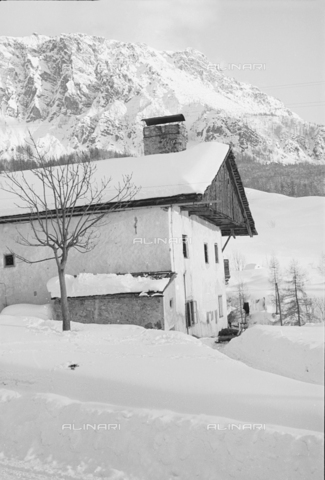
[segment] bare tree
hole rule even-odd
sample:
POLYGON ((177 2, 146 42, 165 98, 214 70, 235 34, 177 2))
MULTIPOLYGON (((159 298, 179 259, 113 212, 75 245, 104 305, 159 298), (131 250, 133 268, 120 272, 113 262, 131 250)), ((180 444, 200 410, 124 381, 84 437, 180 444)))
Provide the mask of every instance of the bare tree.
POLYGON ((323 251, 319 259, 319 263, 317 267, 318 272, 322 275, 325 276, 325 254, 323 251))
POLYGON ((314 297, 310 299, 312 310, 312 322, 325 322, 325 295, 324 295, 320 297, 314 297))
POLYGON ((273 285, 274 289, 274 294, 276 309, 276 315, 280 314, 280 324, 283 325, 282 312, 282 300, 280 292, 280 287, 282 280, 282 274, 279 261, 275 255, 273 254, 270 259, 268 263, 269 269, 269 282, 273 285))
POLYGON ((303 307, 307 305, 307 295, 305 291, 305 286, 306 276, 305 274, 296 260, 292 260, 287 272, 286 289, 285 287, 284 298, 285 308, 284 319, 290 323, 293 322, 301 326, 306 316, 306 312, 303 307))
POLYGON ((115 186, 109 200, 107 196, 111 179, 101 179, 100 184, 96 183, 94 176, 97 168, 95 164, 87 160, 77 162, 72 160, 69 164, 52 167, 47 165, 45 157, 41 155, 34 140, 30 134, 32 144, 36 153, 36 160, 39 166, 26 172, 4 172, 5 181, 0 186, 3 190, 14 194, 19 200, 19 208, 27 210, 26 222, 30 222, 31 236, 25 236, 18 231, 17 243, 30 247, 45 247, 52 250, 52 256, 33 261, 16 254, 17 258, 28 263, 36 263, 55 259, 57 267, 60 285, 61 299, 61 307, 63 322, 63 330, 70 330, 70 322, 65 275, 69 252, 73 248, 82 254, 91 251, 96 244, 99 236, 97 228, 107 223, 107 212, 115 210, 123 206, 134 197, 138 190, 132 183, 132 175, 124 175, 122 183, 115 186))
POLYGON ((236 271, 241 271, 244 269, 246 262, 245 256, 239 251, 235 250, 237 251, 233 251, 232 255, 232 259, 231 263, 236 271))

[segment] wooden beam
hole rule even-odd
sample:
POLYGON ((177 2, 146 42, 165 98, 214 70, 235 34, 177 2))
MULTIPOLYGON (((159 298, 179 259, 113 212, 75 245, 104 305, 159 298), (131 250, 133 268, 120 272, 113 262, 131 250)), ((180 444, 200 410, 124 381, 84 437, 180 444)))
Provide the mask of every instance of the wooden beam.
POLYGON ((231 234, 226 241, 226 242, 222 249, 222 253, 224 251, 231 237, 231 234))
POLYGON ((250 237, 253 237, 253 233, 252 233, 249 221, 244 203, 239 189, 239 185, 237 183, 233 169, 230 154, 232 154, 231 150, 229 150, 227 157, 225 162, 228 168, 228 171, 236 190, 237 196, 239 200, 241 207, 243 216, 245 220, 246 227, 250 237))
POLYGON ((223 248, 222 247, 222 252, 224 251, 231 237, 233 237, 235 240, 236 238, 233 228, 232 230, 231 228, 230 232, 231 232, 223 248))

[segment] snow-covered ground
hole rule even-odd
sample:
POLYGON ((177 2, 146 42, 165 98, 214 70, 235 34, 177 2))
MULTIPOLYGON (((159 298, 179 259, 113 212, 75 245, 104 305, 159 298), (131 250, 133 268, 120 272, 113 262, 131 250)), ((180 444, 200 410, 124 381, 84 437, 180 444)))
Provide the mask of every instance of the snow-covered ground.
MULTIPOLYGON (((50 306, 8 306, 0 316, 0 480, 65 480, 72 478, 83 480, 105 479, 110 480, 216 480, 285 480, 323 480, 323 388, 321 384, 324 330, 320 325, 300 327, 254 326, 224 347, 225 355, 213 347, 215 339, 198 340, 178 332, 166 332, 129 325, 101 325, 73 323, 71 332, 61 332, 61 323, 50 320, 50 306)), ((319 221, 325 209, 325 199, 316 198, 292 199, 279 195, 247 190, 259 237, 232 239, 225 251, 228 255, 238 251, 246 256, 246 263, 259 263, 262 268, 250 268, 231 275, 228 294, 236 292, 238 282, 244 281, 252 306, 252 323, 271 322, 274 306, 271 301, 272 288, 268 281, 267 259, 275 252, 283 267, 295 256, 307 271, 306 293, 320 297, 324 292, 324 280, 318 269, 324 243, 323 225, 319 221)))
POLYGON ((288 326, 275 326, 257 325, 248 329, 239 336, 230 341, 224 350, 225 354, 237 360, 239 360, 255 368, 282 375, 307 382, 319 384, 324 384, 324 324, 317 324, 300 327, 288 326))
POLYGON ((15 305, 11 305, 6 307, 1 311, 1 315, 20 316, 31 317, 35 317, 44 320, 48 320, 53 319, 53 312, 51 304, 38 305, 30 304, 17 304, 15 305))
POLYGON ((251 263, 258 264, 263 267, 267 267, 270 258, 273 254, 278 258, 282 267, 287 266, 294 257, 307 271, 311 280, 320 263, 321 255, 325 253, 325 197, 319 197, 313 196, 296 198, 274 193, 269 193, 247 188, 245 190, 255 223, 258 234, 252 238, 246 237, 231 238, 224 252, 233 264, 233 255, 238 253, 244 256, 247 264, 251 263))
POLYGON ((60 322, 27 317, 0 315, 0 381, 2 389, 0 395, 0 452, 4 471, 10 467, 9 459, 22 462, 25 468, 46 467, 51 475, 75 473, 75 478, 94 478, 139 480, 172 479, 279 479, 322 479, 323 390, 321 386, 291 379, 252 368, 204 345, 201 341, 181 333, 145 329, 137 326, 73 324, 70 332, 62 332, 60 322))

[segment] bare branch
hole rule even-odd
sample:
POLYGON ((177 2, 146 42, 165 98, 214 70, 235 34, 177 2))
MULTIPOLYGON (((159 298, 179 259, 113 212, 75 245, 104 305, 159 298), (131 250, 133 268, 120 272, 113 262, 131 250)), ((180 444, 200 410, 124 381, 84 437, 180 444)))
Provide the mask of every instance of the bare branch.
POLYGON ((45 156, 40 150, 29 131, 30 141, 29 146, 35 154, 35 162, 37 168, 33 167, 27 174, 23 172, 4 172, 5 184, 0 186, 4 190, 17 197, 17 207, 28 211, 27 219, 30 227, 30 234, 24 235, 18 230, 17 243, 30 247, 47 247, 53 251, 54 256, 34 261, 17 254, 16 257, 26 263, 38 263, 49 260, 56 260, 60 280, 62 313, 64 321, 64 330, 69 328, 67 298, 64 273, 70 249, 74 248, 80 253, 86 253, 92 250, 98 240, 100 233, 99 229, 108 223, 109 218, 107 213, 125 209, 139 191, 132 182, 132 175, 124 175, 119 183, 115 187, 109 188, 112 178, 103 178, 97 183, 93 182, 97 168, 95 164, 84 158, 77 162, 69 160, 66 165, 50 166, 47 162, 45 156))

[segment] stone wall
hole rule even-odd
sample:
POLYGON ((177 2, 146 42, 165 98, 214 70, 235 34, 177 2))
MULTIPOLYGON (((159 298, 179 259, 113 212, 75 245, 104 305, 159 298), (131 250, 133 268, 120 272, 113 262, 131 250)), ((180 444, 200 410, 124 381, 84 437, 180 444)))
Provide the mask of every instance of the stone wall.
MULTIPOLYGON (((83 297, 68 297, 69 309, 72 321, 83 323, 114 324, 130 324, 142 326, 146 328, 153 328, 164 329, 163 296, 157 296, 152 297, 144 296, 140 296, 136 294, 122 294, 118 295, 106 295, 83 297)), ((62 320, 60 298, 54 299, 54 311, 56 320, 62 320)))
POLYGON ((185 125, 177 123, 179 124, 156 125, 144 127, 143 131, 144 143, 144 154, 146 155, 176 152, 186 150, 188 137, 185 125))

